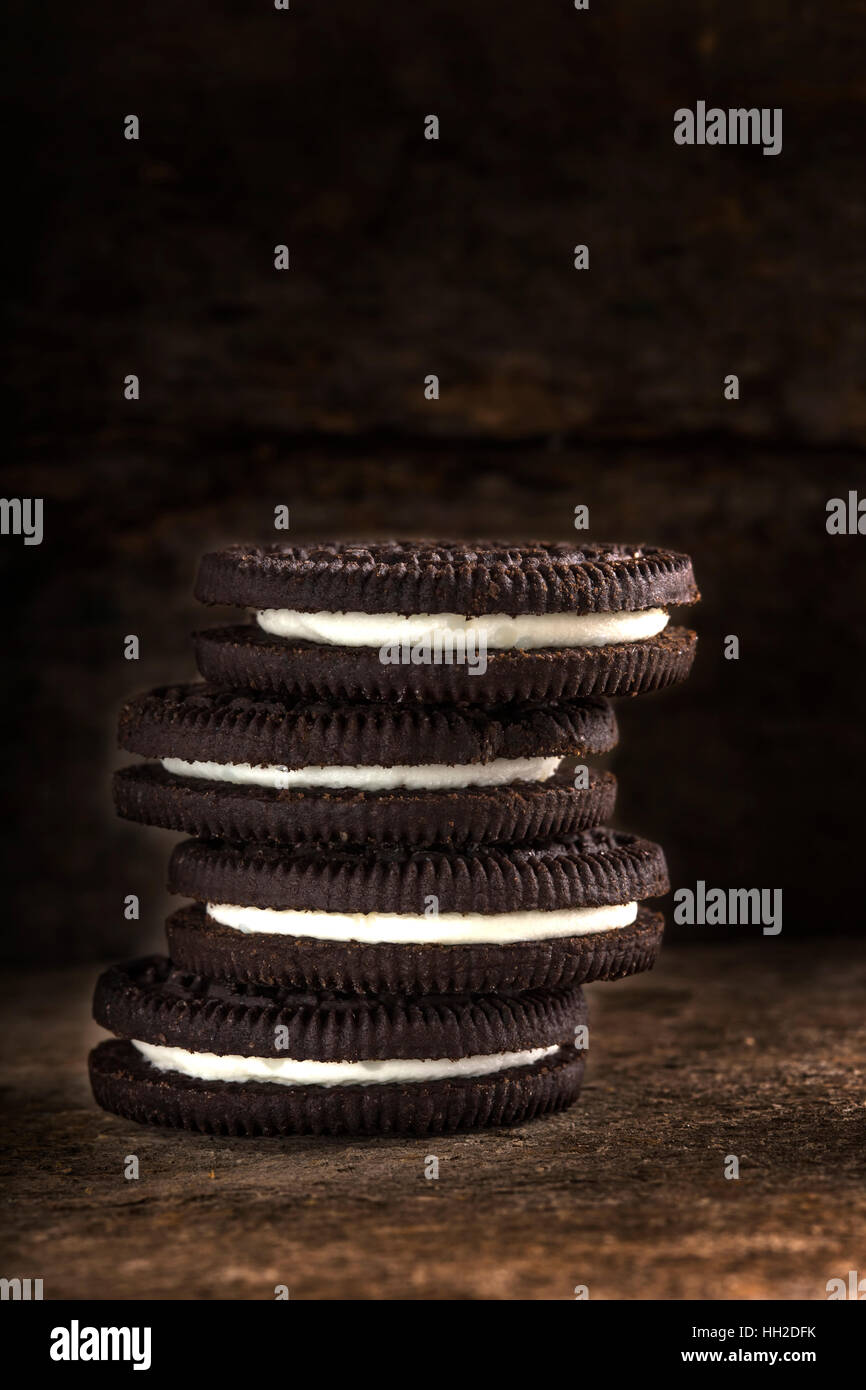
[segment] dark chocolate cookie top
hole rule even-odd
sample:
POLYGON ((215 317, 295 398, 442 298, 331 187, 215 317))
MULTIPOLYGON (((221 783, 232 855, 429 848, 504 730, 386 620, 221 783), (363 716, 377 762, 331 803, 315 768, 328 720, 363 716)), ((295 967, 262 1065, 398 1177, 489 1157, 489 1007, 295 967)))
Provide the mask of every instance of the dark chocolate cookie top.
POLYGON ((370 851, 230 844, 219 841, 188 840, 175 847, 169 869, 169 891, 207 902, 279 909, 361 913, 423 914, 433 896, 439 912, 494 914, 620 904, 664 894, 670 886, 662 847, 636 836, 599 826, 541 846, 481 846, 467 852, 399 847, 370 851))
POLYGON ((309 701, 226 689, 205 683, 160 687, 131 699, 120 713, 118 739, 122 748, 150 757, 294 767, 338 765, 388 766, 408 764, 472 764, 501 758, 516 759, 604 752, 615 745, 618 731, 611 705, 603 698, 569 701, 550 706, 516 702, 495 707, 309 701))
POLYGON ((580 988, 572 986, 516 993, 425 996, 347 996, 294 991, 281 986, 216 981, 176 968, 167 957, 151 956, 110 967, 97 981, 93 1009, 95 1021, 119 1037, 219 1055, 279 1057, 319 1061, 414 1058, 453 1058, 522 1050, 573 1042, 574 1026, 586 1018, 580 988))
POLYGON ((699 597, 689 556, 657 547, 611 543, 471 542, 416 540, 373 544, 342 542, 300 545, 236 546, 203 556, 195 587, 196 597, 204 603, 311 611, 415 614, 445 612, 476 616, 487 613, 522 614, 613 612, 692 603, 699 597))

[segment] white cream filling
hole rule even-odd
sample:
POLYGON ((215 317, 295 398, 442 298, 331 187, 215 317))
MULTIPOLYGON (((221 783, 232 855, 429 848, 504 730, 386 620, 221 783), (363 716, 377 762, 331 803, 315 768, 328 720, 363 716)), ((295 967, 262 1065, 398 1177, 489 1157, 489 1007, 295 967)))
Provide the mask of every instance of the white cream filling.
POLYGON ((291 769, 285 766, 224 763, 163 758, 162 765, 170 774, 282 790, 293 789, 354 789, 366 791, 380 791, 392 789, 458 789, 473 786, 497 786, 519 781, 544 782, 554 775, 562 759, 558 757, 547 758, 497 759, 484 763, 466 765, 312 766, 291 769))
POLYGON ((525 649, 596 646, 644 640, 660 633, 670 620, 666 611, 658 607, 645 610, 590 614, 558 613, 518 616, 494 613, 473 617, 452 613, 402 615, 394 613, 370 614, 359 612, 305 612, 283 609, 260 610, 255 617, 263 631, 279 637, 352 647, 379 647, 392 644, 436 643, 445 636, 465 638, 486 649, 525 649))
POLYGON ((203 1080, 240 1082, 267 1081, 287 1085, 364 1085, 422 1081, 486 1075, 515 1067, 527 1067, 559 1051, 558 1045, 521 1051, 472 1056, 459 1058, 373 1060, 350 1062, 325 1062, 272 1057, 266 1058, 196 1052, 134 1040, 134 1045, 153 1066, 203 1080))
POLYGON ((334 941, 355 941, 368 944, 387 943, 429 943, 453 945, 480 943, 498 944, 584 935, 593 932, 619 929, 636 921, 638 906, 637 901, 624 904, 549 911, 529 911, 499 914, 472 914, 442 913, 430 916, 414 915, 343 913, 263 908, 207 903, 207 914, 213 921, 241 932, 306 937, 334 941))

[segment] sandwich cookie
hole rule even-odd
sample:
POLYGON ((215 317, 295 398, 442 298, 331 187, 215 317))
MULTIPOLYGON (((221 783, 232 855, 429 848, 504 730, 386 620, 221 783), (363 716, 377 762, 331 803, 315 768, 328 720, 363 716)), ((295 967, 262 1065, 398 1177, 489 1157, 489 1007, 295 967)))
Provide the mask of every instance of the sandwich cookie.
POLYGON ((363 999, 214 981, 179 969, 164 957, 154 956, 110 968, 97 982, 93 1017, 117 1039, 97 1045, 89 1060, 95 1100, 105 1109, 135 1121, 218 1134, 262 1136, 302 1133, 423 1134, 516 1123, 570 1104, 579 1094, 584 1065, 585 1004, 579 988, 540 990, 518 995, 444 995, 406 999, 390 996, 363 999))
POLYGON ((193 637, 199 670, 210 681, 310 697, 498 703, 510 699, 547 701, 603 695, 632 695, 685 680, 693 662, 697 636, 687 629, 669 626, 668 607, 696 602, 699 596, 689 556, 658 548, 610 544, 508 544, 415 541, 365 545, 342 543, 305 546, 233 547, 203 557, 194 591, 201 602, 253 609, 254 623, 201 632, 193 637))
POLYGON ((669 887, 663 851, 650 841, 601 827, 538 846, 481 846, 466 852, 396 848, 367 852, 186 841, 176 847, 169 868, 169 891, 197 900, 167 919, 168 952, 180 966, 205 976, 347 992, 421 994, 549 988, 598 979, 614 979, 652 967, 661 941, 664 919, 641 904, 669 887))
POLYGON ((309 702, 195 684, 161 688, 134 698, 120 713, 119 745, 155 761, 121 770, 113 779, 117 811, 129 819, 209 838, 294 844, 345 845, 419 844, 448 846, 551 839, 603 822, 612 812, 617 787, 612 774, 585 769, 578 778, 563 765, 563 758, 603 752, 615 745, 618 731, 610 704, 602 699, 567 702, 553 708, 515 702, 499 707, 395 705, 309 702))

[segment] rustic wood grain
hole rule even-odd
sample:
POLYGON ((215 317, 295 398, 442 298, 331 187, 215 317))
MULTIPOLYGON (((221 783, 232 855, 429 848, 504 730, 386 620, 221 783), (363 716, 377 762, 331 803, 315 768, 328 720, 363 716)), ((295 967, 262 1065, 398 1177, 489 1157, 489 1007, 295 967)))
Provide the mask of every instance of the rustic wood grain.
POLYGON ((652 975, 590 989, 592 1029, 588 1083, 579 1106, 564 1115, 506 1131, 430 1139, 222 1141, 142 1129, 97 1111, 89 1095, 83 1058, 97 1031, 88 1021, 92 969, 8 977, 5 983, 4 1123, 9 1139, 3 1272, 45 1279, 45 1298, 271 1299, 276 1284, 288 1284, 293 1299, 570 1299, 576 1284, 587 1284, 593 1299, 823 1299, 827 1278, 863 1268, 866 1231, 864 1168, 866 1037, 862 1004, 866 967, 862 945, 831 939, 821 945, 766 938, 737 944, 668 947, 652 975), (124 1157, 140 1158, 140 1180, 123 1179, 124 1157), (723 1179, 727 1154, 740 1156, 740 1179, 723 1179), (424 1159, 439 1156, 440 1179, 424 1179, 424 1159))

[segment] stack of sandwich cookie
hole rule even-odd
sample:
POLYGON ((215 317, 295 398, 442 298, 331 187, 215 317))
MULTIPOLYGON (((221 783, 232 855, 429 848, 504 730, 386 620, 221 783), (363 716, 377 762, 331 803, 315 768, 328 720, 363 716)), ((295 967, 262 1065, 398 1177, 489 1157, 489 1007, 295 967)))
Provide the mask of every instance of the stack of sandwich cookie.
POLYGON ((220 1134, 279 1135, 292 1133, 391 1132, 414 1134, 520 1121, 569 1104, 579 1093, 585 1055, 574 1043, 586 1016, 582 992, 576 987, 519 993, 445 994, 419 998, 384 995, 356 997, 218 982, 185 972, 159 956, 108 969, 97 984, 94 1017, 120 1040, 100 1045, 91 1056, 91 1076, 95 1097, 103 1107, 135 1120, 220 1134))
POLYGON ((202 676, 214 682, 310 697, 497 703, 514 699, 551 701, 598 695, 632 695, 685 680, 694 660, 696 634, 669 624, 669 606, 694 603, 699 596, 689 557, 654 547, 548 544, 525 545, 402 542, 367 546, 331 545, 229 549, 203 558, 195 593, 202 602, 254 609, 254 623, 195 633, 196 658, 202 676))
POLYGON ((565 758, 603 753, 616 745, 617 729, 611 706, 605 700, 570 701, 551 708, 516 702, 496 708, 308 702, 199 684, 159 689, 132 700, 120 715, 120 745, 154 761, 120 771, 113 786, 118 811, 131 819, 202 836, 247 841, 422 845, 538 841, 604 822, 613 810, 616 786, 613 775, 589 770, 580 787, 562 765, 565 758))
POLYGON ((668 890, 666 863, 657 844, 601 827, 541 845, 481 846, 466 852, 411 848, 348 852, 185 841, 174 852, 170 867, 169 890, 198 901, 174 914, 166 925, 172 959, 197 973, 238 980, 270 982, 349 992, 399 992, 412 994, 534 989, 620 977, 650 967, 660 944, 664 920, 641 903, 668 890))
POLYGON ((146 760, 115 774, 115 805, 129 819, 193 834, 172 855, 168 887, 190 900, 167 921, 169 954, 108 970, 97 986, 95 1017, 119 1039, 99 1046, 90 1058, 94 1093, 104 1107, 136 1120, 231 1134, 426 1132, 514 1122, 567 1105, 578 1095, 583 1068, 584 981, 620 978, 653 965, 664 922, 646 903, 669 888, 664 855, 653 843, 606 827, 614 808, 616 780, 583 762, 616 744, 616 723, 606 693, 634 694, 684 678, 694 657, 694 633, 668 628, 666 606, 698 598, 688 557, 644 547, 390 544, 229 550, 203 560, 196 591, 204 601, 248 604, 259 614, 253 625, 197 635, 196 652, 204 683, 160 688, 131 700, 120 717, 120 744, 146 760))

